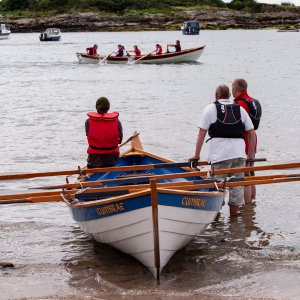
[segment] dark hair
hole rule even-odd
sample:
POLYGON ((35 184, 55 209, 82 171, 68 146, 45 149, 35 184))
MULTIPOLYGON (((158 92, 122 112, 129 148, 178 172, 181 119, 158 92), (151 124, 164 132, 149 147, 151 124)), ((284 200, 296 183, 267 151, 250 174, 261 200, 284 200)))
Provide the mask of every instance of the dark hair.
POLYGON ((96 109, 99 114, 102 114, 107 113, 107 112, 110 108, 110 104, 109 100, 105 97, 100 97, 96 102, 96 109))

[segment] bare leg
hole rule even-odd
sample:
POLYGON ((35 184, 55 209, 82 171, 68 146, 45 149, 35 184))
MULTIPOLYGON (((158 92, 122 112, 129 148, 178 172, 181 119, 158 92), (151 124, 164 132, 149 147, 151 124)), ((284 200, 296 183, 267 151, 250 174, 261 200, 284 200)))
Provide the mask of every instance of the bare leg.
POLYGON ((246 204, 248 203, 252 203, 252 186, 245 186, 244 189, 244 199, 246 204))
POLYGON ((240 206, 236 205, 229 204, 230 214, 230 216, 237 216, 239 212, 239 207, 240 206))
POLYGON ((251 186, 252 193, 251 194, 251 198, 254 199, 256 198, 256 186, 252 185, 254 186, 251 186))

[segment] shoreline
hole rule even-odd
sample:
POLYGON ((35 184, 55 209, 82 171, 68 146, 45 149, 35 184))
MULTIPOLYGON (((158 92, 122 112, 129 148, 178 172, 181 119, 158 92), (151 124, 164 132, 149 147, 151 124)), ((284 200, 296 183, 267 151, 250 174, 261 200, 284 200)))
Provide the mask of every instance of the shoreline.
POLYGON ((97 31, 101 32, 134 31, 164 31, 179 30, 184 21, 192 19, 199 21, 201 29, 218 30, 241 29, 300 29, 300 11, 288 11, 257 13, 250 13, 228 10, 206 10, 192 11, 185 11, 168 16, 161 14, 125 15, 123 16, 109 15, 91 12, 67 14, 61 14, 49 17, 37 17, 21 18, 4 16, 0 15, 0 23, 5 23, 14 33, 35 32, 39 32, 50 27, 55 27, 59 28, 63 31, 74 32, 85 31, 90 32, 97 31))

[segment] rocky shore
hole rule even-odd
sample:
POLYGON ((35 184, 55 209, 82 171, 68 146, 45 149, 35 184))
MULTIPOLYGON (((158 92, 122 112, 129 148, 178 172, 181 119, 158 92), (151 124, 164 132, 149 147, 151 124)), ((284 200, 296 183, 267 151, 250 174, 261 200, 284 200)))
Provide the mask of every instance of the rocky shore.
POLYGON ((64 31, 135 31, 158 30, 179 30, 183 22, 190 19, 198 20, 202 29, 258 29, 287 27, 292 28, 300 28, 300 10, 275 12, 255 13, 256 14, 227 10, 201 10, 197 11, 184 11, 176 13, 170 16, 159 14, 152 15, 152 14, 135 15, 113 16, 91 12, 84 13, 62 14, 50 17, 35 17, 27 18, 5 17, 0 15, 0 22, 5 23, 14 32, 38 32, 49 27, 57 27, 64 31))

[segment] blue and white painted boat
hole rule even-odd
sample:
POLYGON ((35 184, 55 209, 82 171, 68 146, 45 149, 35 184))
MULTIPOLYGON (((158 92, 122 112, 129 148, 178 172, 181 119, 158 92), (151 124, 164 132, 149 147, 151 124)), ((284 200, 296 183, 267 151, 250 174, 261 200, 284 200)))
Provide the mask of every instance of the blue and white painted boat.
MULTIPOLYGON (((176 251, 182 248, 197 236, 202 233, 215 218, 221 208, 224 197, 224 192, 216 190, 197 191, 181 190, 171 186, 160 187, 160 183, 168 182, 172 184, 183 185, 189 181, 195 180, 195 177, 160 180, 152 179, 149 186, 140 181, 136 183, 131 176, 144 178, 145 172, 141 171, 129 171, 123 172, 96 173, 84 181, 105 180, 130 177, 132 181, 132 190, 118 191, 119 183, 112 182, 97 188, 91 188, 75 195, 75 201, 68 204, 74 219, 84 231, 92 235, 96 241, 108 244, 117 249, 134 257, 143 264, 157 277, 176 251), (104 189, 111 186, 111 192, 100 192, 104 189)), ((131 149, 123 153, 119 159, 118 166, 127 166, 166 163, 170 161, 143 150, 139 139, 134 137, 131 149)), ((192 171, 190 168, 159 168, 151 170, 148 176, 177 173, 184 173, 192 171)))

